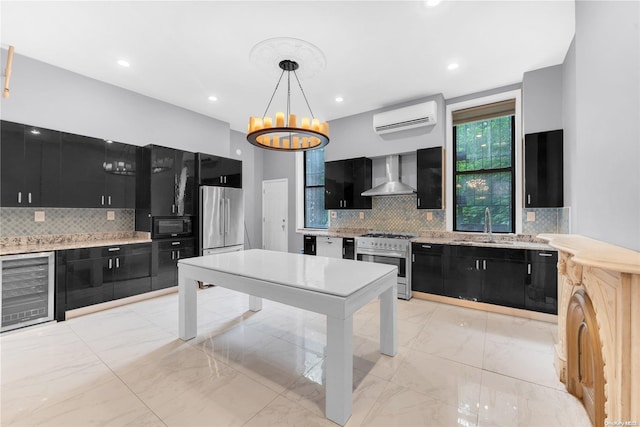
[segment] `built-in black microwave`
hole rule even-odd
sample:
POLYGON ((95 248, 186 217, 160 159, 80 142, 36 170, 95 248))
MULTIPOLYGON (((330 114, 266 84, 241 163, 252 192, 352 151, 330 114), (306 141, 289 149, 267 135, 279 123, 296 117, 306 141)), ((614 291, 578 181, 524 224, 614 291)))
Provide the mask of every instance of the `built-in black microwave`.
POLYGON ((153 217, 153 221, 152 238, 154 239, 163 238, 184 237, 193 236, 192 217, 153 217))

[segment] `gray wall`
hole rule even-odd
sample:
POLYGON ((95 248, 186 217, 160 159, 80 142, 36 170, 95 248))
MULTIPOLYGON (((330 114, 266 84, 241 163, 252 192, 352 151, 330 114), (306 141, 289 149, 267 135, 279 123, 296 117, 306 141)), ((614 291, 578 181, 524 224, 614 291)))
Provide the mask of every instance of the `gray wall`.
POLYGON ((231 149, 229 157, 242 160, 243 164, 243 183, 245 206, 245 249, 256 248, 260 248, 262 244, 261 213, 261 186, 263 163, 263 150, 257 148, 248 143, 245 134, 232 130, 230 136, 231 149), (240 154, 236 151, 240 149, 240 154))
POLYGON ((352 158, 364 156, 369 157, 378 157, 390 154, 411 153, 418 149, 445 145, 445 103, 442 95, 438 94, 385 108, 367 112, 331 121, 330 126, 331 143, 325 148, 325 157, 327 161, 352 158), (384 135, 377 135, 373 129, 373 114, 424 102, 434 100, 437 104, 437 121, 435 125, 384 135))
MULTIPOLYGON (((141 146, 151 143, 196 152, 201 152, 229 157, 230 127, 227 123, 96 80, 17 54, 14 55, 10 97, 1 101, 0 119, 83 135, 113 140, 141 146)), ((7 50, 1 50, 2 58, 6 58, 7 50)))
POLYGON ((563 109, 562 114, 563 124, 564 190, 564 198, 565 206, 570 206, 570 224, 573 224, 571 232, 575 232, 575 224, 577 224, 577 213, 581 210, 577 196, 577 187, 579 184, 576 171, 578 167, 577 160, 578 159, 576 133, 576 58, 575 37, 569 48, 563 64, 562 73, 562 103, 563 109))
MULTIPOLYGON (((303 247, 303 235, 296 232, 296 196, 295 153, 291 152, 280 152, 268 150, 263 150, 263 180, 279 179, 288 178, 288 251, 292 253, 300 253, 303 247)), ((261 183, 259 188, 261 193, 261 183)))
MULTIPOLYGON (((572 187, 571 197, 575 202, 575 219, 573 232, 640 251, 640 140, 640 2, 608 1, 576 1, 575 66, 575 125, 569 116, 565 126, 576 126, 570 131, 575 133, 575 159, 569 170, 572 187)), ((570 103, 566 108, 571 109, 571 88, 565 98, 570 103)))
POLYGON ((562 120, 562 65, 553 66, 524 73, 523 77, 522 88, 523 130, 524 134, 560 129, 563 127, 562 120))

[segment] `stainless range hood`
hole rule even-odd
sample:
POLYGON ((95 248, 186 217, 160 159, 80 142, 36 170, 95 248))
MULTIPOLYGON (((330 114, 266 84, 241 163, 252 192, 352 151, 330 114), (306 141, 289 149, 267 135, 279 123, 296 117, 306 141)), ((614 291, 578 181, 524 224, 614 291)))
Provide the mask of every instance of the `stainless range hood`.
POLYGON ((404 195, 414 194, 416 191, 410 186, 401 182, 399 176, 400 171, 399 166, 399 155, 390 155, 385 158, 386 182, 360 194, 363 196, 381 196, 404 195))

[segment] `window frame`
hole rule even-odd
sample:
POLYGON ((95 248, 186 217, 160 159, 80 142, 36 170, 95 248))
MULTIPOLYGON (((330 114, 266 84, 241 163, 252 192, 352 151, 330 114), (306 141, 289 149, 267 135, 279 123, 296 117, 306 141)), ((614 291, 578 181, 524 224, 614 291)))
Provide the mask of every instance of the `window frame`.
POLYGON ((515 99, 515 136, 514 140, 515 150, 515 183, 514 187, 515 195, 514 205, 515 217, 515 234, 522 234, 523 202, 523 175, 522 158, 523 154, 522 113, 522 101, 521 84, 504 88, 505 91, 477 97, 464 100, 447 104, 445 110, 446 123, 445 128, 446 138, 445 152, 447 168, 445 193, 447 206, 452 207, 445 210, 446 226, 446 231, 455 231, 453 226, 455 205, 454 192, 454 172, 453 163, 455 156, 453 138, 453 111, 511 99, 515 99))
POLYGON ((313 227, 307 227, 306 215, 307 211, 306 206, 306 192, 307 188, 325 188, 324 181, 323 181, 322 185, 307 185, 307 166, 306 157, 309 150, 302 152, 302 228, 307 229, 314 229, 325 230, 329 228, 329 214, 328 210, 324 209, 327 215, 327 228, 313 227))
MULTIPOLYGON (((507 115, 511 117, 511 166, 492 169, 483 169, 468 171, 458 171, 455 158, 453 159, 452 166, 453 180, 454 184, 453 189, 453 196, 454 204, 452 205, 453 211, 453 231, 462 232, 482 232, 478 230, 458 230, 456 227, 457 223, 456 219, 457 213, 457 187, 456 185, 458 176, 474 174, 477 175, 487 175, 504 172, 510 172, 511 186, 511 230, 506 232, 494 231, 496 233, 510 234, 515 232, 516 226, 516 212, 517 208, 515 204, 516 194, 515 187, 516 175, 515 171, 516 159, 515 157, 516 147, 515 115, 507 115)), ((453 139, 453 152, 457 153, 457 125, 452 125, 453 139)), ((490 120, 508 116, 504 115, 482 120, 490 120)))

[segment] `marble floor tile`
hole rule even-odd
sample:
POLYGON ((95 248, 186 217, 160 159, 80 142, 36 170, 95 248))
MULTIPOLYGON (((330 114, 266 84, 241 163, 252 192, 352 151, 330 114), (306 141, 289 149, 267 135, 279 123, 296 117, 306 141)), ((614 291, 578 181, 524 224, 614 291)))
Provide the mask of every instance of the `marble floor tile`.
POLYGON ((394 383, 389 383, 362 424, 363 426, 372 427, 449 426, 459 426, 472 427, 477 425, 477 415, 462 412, 456 406, 441 402, 421 393, 394 383))
POLYGON ((455 406, 462 413, 469 415, 476 415, 480 397, 481 376, 482 370, 474 367, 421 352, 417 350, 410 350, 403 358, 396 372, 392 378, 391 382, 423 394, 435 400, 455 406))
POLYGON ((490 372, 483 371, 478 426, 485 427, 519 426, 526 427, 591 427, 591 423, 581 403, 574 397, 566 392, 490 372))
MULTIPOLYGON (((0 335, 1 378, 0 425, 7 426, 252 426, 327 426, 336 425, 324 418, 326 317, 264 299, 262 312, 248 311, 248 296, 215 286, 198 291, 198 337, 184 343, 177 336, 178 294, 173 293, 57 323, 53 322, 0 335)), ((557 332, 554 325, 414 299, 410 301, 398 300, 398 352, 394 358, 379 353, 379 300, 372 301, 354 314, 354 358, 353 413, 346 426, 515 426, 530 427, 562 425, 589 426, 587 415, 579 402, 567 393, 554 375, 553 350, 557 332)))
POLYGON ((482 367, 487 314, 486 312, 441 304, 425 321, 424 327, 420 334, 416 337, 411 347, 423 352, 479 368, 482 367))

